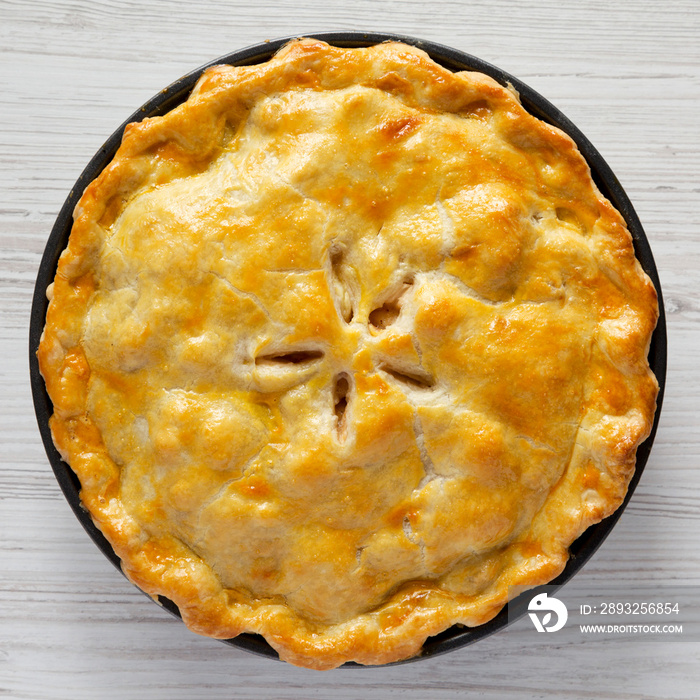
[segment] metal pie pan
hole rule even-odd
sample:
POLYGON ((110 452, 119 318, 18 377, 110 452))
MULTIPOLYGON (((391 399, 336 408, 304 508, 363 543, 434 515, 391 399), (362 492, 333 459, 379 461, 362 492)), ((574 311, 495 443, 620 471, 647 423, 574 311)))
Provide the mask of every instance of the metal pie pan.
MULTIPOLYGON (((475 70, 485 73, 504 85, 509 83, 517 90, 523 105, 530 113, 566 132, 575 142, 588 163, 594 180, 602 193, 622 214, 632 235, 637 258, 655 286, 658 295, 660 316, 650 344, 649 363, 660 385, 655 418, 650 436, 638 449, 636 467, 625 500, 613 515, 586 530, 570 547, 570 558, 563 572, 548 586, 562 586, 585 564, 609 534, 632 496, 647 461, 658 425, 664 391, 667 355, 666 323, 661 288, 651 249, 641 224, 626 193, 601 155, 571 121, 542 96, 510 74, 476 57, 446 46, 404 35, 372 32, 324 32, 303 34, 340 47, 363 47, 387 41, 401 41, 424 50, 438 63, 451 70, 475 70)), ((55 276, 59 256, 67 244, 72 225, 73 211, 85 188, 112 160, 119 146, 126 124, 166 113, 186 99, 203 71, 210 66, 219 64, 246 65, 265 62, 287 42, 298 36, 290 36, 244 48, 219 58, 187 74, 157 94, 130 117, 113 133, 88 164, 74 185, 58 216, 49 238, 38 272, 30 318, 29 356, 32 393, 40 432, 50 462, 60 487, 79 521, 101 551, 121 571, 120 560, 82 505, 79 497, 80 485, 78 478, 60 456, 53 443, 48 424, 53 408, 39 370, 36 354, 44 325, 47 308, 46 289, 55 276)), ((501 629, 526 611, 517 598, 486 624, 473 628, 456 625, 427 640, 420 655, 399 663, 406 663, 432 657, 473 643, 501 629)), ((245 633, 223 642, 256 654, 277 659, 277 653, 260 635, 245 633)), ((158 601, 167 610, 179 618, 177 606, 162 595, 158 601)), ((351 661, 344 667, 363 667, 351 661)))

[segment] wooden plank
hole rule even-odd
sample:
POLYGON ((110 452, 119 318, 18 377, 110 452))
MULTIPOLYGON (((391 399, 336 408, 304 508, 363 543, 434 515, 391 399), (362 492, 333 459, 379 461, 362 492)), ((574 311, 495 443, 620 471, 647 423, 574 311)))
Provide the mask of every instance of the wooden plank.
POLYGON ((14 699, 245 698, 462 698, 697 698, 700 685, 700 644, 659 642, 563 644, 525 629, 506 631, 444 657, 390 668, 338 670, 324 675, 255 657, 213 640, 196 637, 126 582, 88 539, 65 502, 46 459, 36 427, 28 381, 27 344, 28 318, 37 268, 56 214, 85 164, 118 125, 160 89, 197 66, 236 49, 271 38, 319 30, 374 29, 418 36, 468 51, 515 74, 560 107, 600 150, 629 193, 651 241, 664 288, 669 332, 669 373, 664 412, 654 449, 633 501, 608 540, 577 578, 595 587, 622 575, 666 585, 700 584, 700 548, 697 535, 700 510, 700 367, 695 355, 700 343, 700 239, 697 225, 700 208, 700 135, 697 114, 700 87, 700 5, 694 0, 681 0, 661 6, 651 0, 563 3, 558 0, 451 0, 432 5, 420 0, 331 0, 244 2, 237 0, 207 0, 203 2, 0 0, 0 383, 0 696, 14 699))

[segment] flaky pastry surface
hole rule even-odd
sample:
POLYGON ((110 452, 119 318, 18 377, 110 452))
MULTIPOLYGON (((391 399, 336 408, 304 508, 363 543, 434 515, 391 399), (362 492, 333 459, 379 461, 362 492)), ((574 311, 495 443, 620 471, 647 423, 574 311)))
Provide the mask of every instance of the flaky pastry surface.
POLYGON ((426 638, 454 624, 478 625, 492 618, 508 600, 509 587, 544 584, 563 571, 571 541, 621 504, 634 469, 636 448, 650 432, 658 387, 645 359, 658 312, 655 291, 637 262, 623 218, 597 191, 586 164, 569 137, 525 112, 514 93, 479 73, 449 73, 415 48, 395 43, 350 50, 306 39, 289 44, 267 63, 245 67, 218 66, 205 72, 187 102, 167 115, 128 126, 116 158, 87 189, 76 210, 70 242, 59 263, 38 358, 55 411, 50 424, 58 450, 81 479, 83 502, 123 562, 125 574, 146 591, 173 599, 191 630, 224 639, 246 631, 261 633, 290 663, 326 669, 350 660, 380 664, 417 654, 426 638))

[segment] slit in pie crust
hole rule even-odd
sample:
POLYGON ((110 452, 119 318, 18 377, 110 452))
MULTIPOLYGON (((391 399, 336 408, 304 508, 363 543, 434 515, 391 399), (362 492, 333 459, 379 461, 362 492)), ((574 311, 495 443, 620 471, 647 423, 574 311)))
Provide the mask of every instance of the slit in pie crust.
POLYGON ((174 600, 192 631, 220 638, 259 632, 290 663, 321 669, 346 663, 381 664, 416 655, 427 637, 456 624, 475 626, 492 619, 508 600, 509 588, 546 584, 564 570, 570 543, 621 504, 635 465, 636 448, 650 432, 658 387, 646 358, 657 315, 656 291, 638 263, 624 220, 595 187, 587 165, 569 137, 525 112, 515 92, 476 72, 450 73, 414 47, 392 42, 361 49, 336 49, 318 40, 293 41, 265 64, 243 67, 217 66, 206 71, 185 103, 161 117, 129 125, 115 159, 84 192, 54 283, 38 360, 55 410, 50 426, 57 449, 80 478, 83 503, 122 561, 125 574, 145 591, 174 600))

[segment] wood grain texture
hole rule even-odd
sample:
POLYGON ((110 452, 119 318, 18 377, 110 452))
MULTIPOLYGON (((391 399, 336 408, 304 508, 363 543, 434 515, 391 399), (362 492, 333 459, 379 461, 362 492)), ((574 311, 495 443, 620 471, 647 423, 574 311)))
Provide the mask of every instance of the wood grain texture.
POLYGON ((652 245, 665 294, 669 337, 669 369, 664 410, 655 446, 638 489, 612 535, 577 578, 595 587, 620 576, 653 581, 660 591, 672 584, 700 586, 700 363, 695 359, 700 342, 700 134, 697 117, 700 95, 700 6, 696 0, 603 2, 452 0, 432 4, 419 0, 328 0, 243 2, 239 0, 192 2, 89 0, 0 0, 0 534, 0 696, 14 699, 247 698, 540 698, 699 698, 700 644, 659 642, 567 644, 515 627, 443 657, 396 667, 314 673, 264 659, 194 635, 127 583, 88 540, 59 491, 39 439, 29 390, 27 352, 28 320, 35 275, 51 226, 76 177, 109 134, 147 99, 183 74, 220 55, 266 39, 332 29, 378 30, 414 35, 459 48, 512 72, 562 109, 603 154, 632 199, 652 245))

